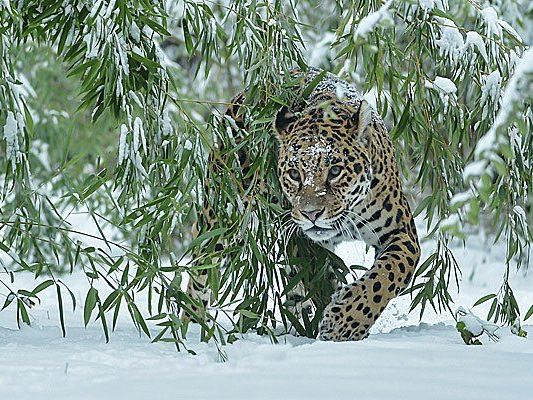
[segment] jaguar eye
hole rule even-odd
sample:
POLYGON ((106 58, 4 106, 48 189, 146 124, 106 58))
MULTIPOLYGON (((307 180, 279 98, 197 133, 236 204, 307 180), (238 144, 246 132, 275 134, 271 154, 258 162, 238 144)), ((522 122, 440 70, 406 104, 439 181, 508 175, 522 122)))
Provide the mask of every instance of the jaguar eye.
POLYGON ((299 182, 301 178, 300 175, 299 171, 293 168, 288 170, 289 177, 293 180, 299 182))
POLYGON ((343 169, 339 166, 335 165, 330 168, 328 175, 328 179, 333 179, 339 176, 342 170, 343 169))

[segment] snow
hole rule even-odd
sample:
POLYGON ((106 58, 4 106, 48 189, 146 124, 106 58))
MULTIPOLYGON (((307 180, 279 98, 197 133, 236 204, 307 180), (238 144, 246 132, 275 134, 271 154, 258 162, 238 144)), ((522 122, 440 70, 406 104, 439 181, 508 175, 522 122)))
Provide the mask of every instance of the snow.
POLYGON ((133 137, 134 149, 139 149, 139 139, 141 140, 142 150, 143 148, 146 153, 147 147, 146 139, 141 119, 137 116, 134 121, 133 128, 134 135, 133 137))
POLYGON ((330 32, 326 32, 322 38, 313 43, 309 43, 307 56, 308 64, 315 66, 319 66, 324 64, 331 52, 331 44, 335 41, 336 37, 335 33, 330 32))
POLYGON ((114 9, 116 0, 109 0, 108 6, 107 6, 105 14, 103 17, 105 19, 109 19, 114 9))
POLYGON ((141 150, 147 151, 147 143, 144 129, 142 124, 142 120, 137 116, 132 123, 133 127, 131 128, 125 124, 121 124, 120 131, 118 154, 117 162, 119 165, 126 162, 125 166, 126 170, 129 166, 133 166, 138 174, 144 177, 148 175, 142 163, 141 150), (128 143, 128 134, 132 131, 132 139, 128 143))
POLYGON ((439 228, 444 231, 448 228, 452 228, 454 227, 461 226, 460 220, 458 215, 456 214, 450 214, 447 218, 443 219, 440 223, 439 228))
POLYGON ((14 115, 12 111, 8 111, 5 124, 3 128, 3 137, 6 143, 6 158, 15 162, 19 161, 21 157, 18 138, 19 127, 18 122, 14 115))
POLYGON ((456 96, 457 88, 455 84, 448 78, 437 76, 433 82, 426 82, 426 87, 436 89, 439 93, 439 95, 444 106, 444 109, 447 110, 450 99, 456 100, 456 96))
POLYGON ((523 40, 519 33, 508 23, 505 21, 500 19, 498 22, 501 27, 505 30, 512 36, 513 36, 515 40, 516 40, 520 43, 523 43, 523 40))
MULTIPOLYGON (((455 327, 455 322, 449 314, 436 315, 429 310, 419 322, 418 309, 407 315, 410 298, 404 296, 392 302, 374 327, 369 338, 360 342, 336 343, 291 336, 281 336, 278 344, 272 344, 269 338, 251 333, 240 336, 236 342, 223 348, 227 361, 222 363, 215 343, 200 343, 198 328, 192 327, 187 346, 198 354, 178 353, 170 343, 150 343, 150 339, 139 335, 125 313, 120 315, 110 343, 106 345, 98 320, 83 328, 82 310, 66 311, 67 337, 61 338, 54 292, 43 291, 42 302, 29 310, 33 326, 16 329, 14 311, 10 308, 0 313, 0 398, 23 400, 38 398, 51 398, 55 400, 106 399, 126 398, 131 400, 151 398, 158 399, 318 399, 359 398, 376 400, 403 399, 416 400, 426 398, 429 392, 432 399, 468 398, 490 400, 529 398, 533 388, 530 372, 533 365, 533 339, 513 336, 508 328, 498 329, 499 342, 483 341, 483 346, 465 346, 455 327)), ((493 246, 484 243, 481 235, 467 241, 466 248, 456 247, 454 251, 463 271, 461 294, 455 296, 457 308, 463 306, 468 326, 478 323, 488 310, 490 301, 475 308, 473 315, 468 310, 478 298, 498 288, 503 274, 504 243, 493 246)), ((520 272, 511 274, 511 283, 523 310, 533 302, 533 277, 520 272)), ((76 274, 64 278, 81 304, 88 289, 86 280, 76 274)), ((17 275, 16 284, 22 287, 34 287, 33 276, 17 275)), ((353 246, 346 244, 337 250, 345 259, 354 258, 353 246)), ((423 241, 423 251, 426 256, 434 249, 435 241, 423 241)), ((524 330, 533 332, 533 326, 523 326, 524 330)))
POLYGON ((486 134, 479 140, 475 150, 476 157, 479 157, 482 153, 493 149, 496 145, 497 137, 496 130, 505 124, 510 117, 514 107, 515 103, 521 99, 521 84, 526 75, 533 73, 533 48, 529 48, 519 59, 512 76, 510 79, 502 96, 501 103, 502 105, 495 118, 492 126, 486 134))
POLYGON ((451 206, 458 205, 462 204, 469 201, 472 197, 472 193, 467 191, 465 192, 457 193, 451 198, 450 203, 451 206))
POLYGON ((502 29, 499 23, 499 19, 496 10, 492 7, 489 6, 481 10, 480 12, 486 26, 486 35, 490 37, 490 36, 495 35, 501 38, 502 34, 502 29))
POLYGON ((494 105, 498 106, 499 102, 501 93, 501 86, 502 78, 500 73, 497 69, 489 74, 483 77, 483 84, 481 88, 481 104, 483 104, 483 113, 482 115, 485 119, 488 115, 489 111, 494 109, 494 105))
MULTIPOLYGON (((42 301, 29 310, 33 326, 16 329, 13 305, 0 313, 0 399, 52 398, 59 400, 128 398, 133 399, 159 398, 194 399, 328 399, 345 398, 418 400, 430 396, 435 399, 466 398, 499 399, 530 398, 532 391, 533 339, 513 336, 507 328, 498 330, 501 341, 477 347, 465 346, 455 328, 455 322, 449 314, 436 315, 429 310, 419 322, 418 309, 408 314, 410 300, 407 295, 393 301, 373 328, 371 336, 365 342, 329 343, 291 336, 281 336, 278 344, 272 344, 269 338, 250 333, 239 337, 238 342, 223 348, 228 361, 222 363, 215 343, 200 343, 198 328, 193 327, 187 345, 199 355, 176 352, 170 343, 151 344, 148 338, 139 335, 125 313, 121 315, 110 343, 106 344, 98 320, 83 328, 83 307, 66 313, 67 337, 61 338, 54 291, 43 292, 42 301)), ((504 270, 505 245, 499 242, 493 247, 481 234, 468 240, 466 250, 458 247, 454 250, 463 272, 460 294, 452 293, 458 307, 458 319, 476 334, 482 334, 488 324, 479 317, 486 315, 490 302, 468 311, 479 297, 498 290, 504 270)), ((440 38, 435 42, 441 53, 453 62, 464 59, 467 50, 477 53, 488 63, 487 45, 477 32, 466 32, 465 38, 451 20, 436 17, 440 22, 440 38)), ((514 102, 519 98, 518 84, 522 76, 533 69, 533 56, 530 48, 519 60, 515 73, 508 86, 493 128, 476 149, 477 154, 496 145, 496 129, 508 119, 514 102)), ((118 156, 119 163, 125 160, 144 172, 139 151, 147 151, 145 135, 141 119, 121 125, 118 156)), ((533 278, 520 271, 512 274, 512 285, 523 312, 533 303, 533 278)), ((115 44, 114 60, 121 73, 116 88, 117 95, 124 96, 121 80, 129 73, 125 39, 113 33, 108 36, 115 44)), ((365 37, 389 17, 390 0, 378 10, 361 19, 353 35, 365 37)), ((18 133, 23 125, 22 114, 8 111, 3 133, 9 156, 18 145, 18 133)), ((101 38, 109 39, 103 22, 99 20, 90 32, 83 32, 87 58, 99 57, 101 38)), ((483 79, 481 102, 497 103, 501 96, 501 75, 496 69, 483 79)), ((489 37, 502 36, 502 28, 514 36, 514 29, 499 18, 493 7, 480 11, 489 37)), ((352 264, 369 265, 373 258, 364 253, 360 244, 342 244, 336 251, 352 264)), ((450 98, 455 98, 458 89, 450 79, 437 76, 428 86, 437 91, 446 107, 450 98)), ((77 273, 64 279, 82 305, 88 288, 86 279, 77 273)), ((116 1, 99 0, 91 9, 91 17, 110 18, 116 1)), ((334 36, 330 34, 320 41, 309 58, 318 62, 324 60, 334 36)), ((464 179, 487 172, 488 161, 481 159, 466 166, 464 179)), ((448 0, 419 0, 420 7, 426 11, 448 8, 448 0)), ((18 289, 36 286, 31 275, 17 274, 15 285, 18 289)), ((467 202, 474 193, 469 191, 454 195, 451 204, 467 202)), ((167 109, 161 122, 163 132, 171 133, 171 121, 167 109)), ((141 32, 133 22, 128 33, 138 44, 141 32)), ((458 216, 454 214, 441 224, 441 228, 458 225, 458 216)), ((425 257, 434 249, 435 241, 423 241, 425 257)), ((512 211, 526 223, 525 211, 517 205, 512 211)), ((329 149, 319 146, 309 150, 316 155, 329 149)), ((0 305, 11 295, 0 289, 0 305)), ((141 102, 130 91, 129 96, 142 108, 141 102)), ((192 141, 184 142, 185 149, 192 150, 192 141)), ((146 311, 146 298, 137 301, 146 311)), ((533 325, 523 327, 533 335, 533 325)), ((241 211, 245 208, 240 200, 237 205, 241 211)), ((350 70, 348 59, 343 70, 350 70)))
POLYGON ((528 220, 527 215, 525 211, 521 206, 517 205, 513 207, 513 211, 517 216, 519 223, 520 224, 523 231, 526 232, 528 231, 528 220))
POLYGON ((522 207, 518 205, 517 205, 513 207, 513 212, 514 212, 522 218, 522 219, 527 220, 527 216, 526 213, 522 207))
POLYGON ((128 144, 127 143, 128 128, 125 124, 121 124, 120 131, 119 146, 118 153, 118 157, 117 164, 121 164, 124 160, 126 157, 126 153, 127 149, 126 148, 128 144))
POLYGON ((130 34, 133 40, 137 43, 139 43, 141 39, 141 33, 137 25, 133 20, 132 23, 130 27, 130 34))
POLYGON ((459 61, 463 60, 469 61, 476 58, 473 52, 474 48, 481 56, 486 63, 489 61, 489 57, 486 45, 483 39, 479 33, 475 31, 470 31, 466 32, 466 39, 464 39, 456 24, 452 20, 441 17, 435 17, 440 30, 440 35, 439 39, 435 40, 435 45, 438 47, 440 55, 447 58, 452 65, 456 65, 459 61), (469 57, 472 52, 475 57, 469 57))
MULTIPOLYGON (((497 325, 480 318, 473 313, 459 306, 455 314, 457 322, 462 322, 467 331, 482 344, 488 341, 498 341, 500 337, 501 328, 497 325)), ((518 333, 519 331, 520 324, 518 322, 517 327, 518 329, 514 330, 514 325, 510 328, 512 333, 518 333)))
POLYGON ((89 17, 92 19, 94 19, 97 15, 101 13, 102 9, 103 11, 104 1, 102 0, 97 0, 92 7, 91 10, 89 17))
POLYGON ((97 57, 99 53, 99 43, 94 39, 93 35, 88 33, 84 36, 83 41, 86 43, 87 49, 85 56, 88 59, 93 59, 97 57))
POLYGON ((115 39, 116 43, 117 57, 115 57, 117 66, 120 66, 122 73, 127 76, 129 75, 129 66, 127 54, 127 45, 123 37, 117 35, 115 32, 113 35, 115 39))
POLYGON ((439 54, 444 57, 448 58, 452 65, 459 61, 463 53, 464 43, 463 37, 459 31, 455 23, 450 19, 439 17, 434 18, 439 22, 440 33, 441 35, 439 39, 435 41, 435 43, 439 49, 439 54))
POLYGON ((11 5, 10 4, 10 0, 4 0, 2 1, 4 6, 10 14, 11 13, 12 13, 11 5))
POLYGON ((392 0, 387 0, 378 10, 374 12, 369 14, 361 19, 357 26, 354 36, 357 37, 365 37, 374 30, 377 25, 381 22, 389 18, 390 18, 389 9, 392 3, 392 0))
POLYGON ((426 12, 428 12, 432 10, 436 7, 441 10, 445 11, 449 8, 448 1, 449 0, 419 0, 419 4, 422 9, 426 12))
POLYGON ((455 84, 449 79, 444 77, 437 76, 434 81, 434 85, 438 88, 445 93, 449 94, 453 94, 456 93, 457 89, 455 84))
POLYGON ((465 50, 472 47, 476 48, 481 55, 483 57, 484 61, 488 63, 488 56, 485 44, 480 34, 474 31, 469 31, 466 35, 465 46, 465 50))
POLYGON ((478 160, 480 161, 475 161, 470 163, 465 166, 463 173, 463 180, 467 180, 472 177, 482 175, 486 170, 487 166, 487 162, 484 160, 478 160))
POLYGON ((466 311, 463 307, 459 307, 456 313, 457 322, 463 322, 468 330, 468 331, 472 333, 474 337, 482 335, 484 331, 484 324, 487 322, 482 320, 471 312, 466 311))

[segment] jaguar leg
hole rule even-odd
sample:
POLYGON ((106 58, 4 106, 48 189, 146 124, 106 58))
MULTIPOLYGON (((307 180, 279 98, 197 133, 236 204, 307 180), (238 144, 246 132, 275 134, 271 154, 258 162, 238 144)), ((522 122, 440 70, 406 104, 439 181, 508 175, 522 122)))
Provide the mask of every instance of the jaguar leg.
POLYGON ((319 336, 320 340, 338 341, 361 340, 368 336, 369 330, 381 314, 390 300, 396 297, 410 282, 420 256, 420 249, 416 236, 403 232, 390 238, 377 255, 373 267, 359 280, 338 290, 332 297, 331 303, 326 307, 319 329, 319 336))

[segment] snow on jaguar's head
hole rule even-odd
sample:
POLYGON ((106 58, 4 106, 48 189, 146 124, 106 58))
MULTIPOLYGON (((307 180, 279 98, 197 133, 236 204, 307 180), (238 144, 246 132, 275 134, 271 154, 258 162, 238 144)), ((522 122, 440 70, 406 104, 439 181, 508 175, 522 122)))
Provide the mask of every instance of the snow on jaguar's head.
POLYGON ((370 131, 372 110, 366 101, 361 101, 359 108, 348 105, 336 99, 332 99, 294 114, 284 107, 278 114, 276 121, 276 130, 279 141, 278 170, 282 189, 292 205, 291 217, 309 238, 316 241, 324 241, 336 236, 343 228, 344 221, 349 220, 353 208, 362 202, 369 193, 372 176, 370 154, 370 131))

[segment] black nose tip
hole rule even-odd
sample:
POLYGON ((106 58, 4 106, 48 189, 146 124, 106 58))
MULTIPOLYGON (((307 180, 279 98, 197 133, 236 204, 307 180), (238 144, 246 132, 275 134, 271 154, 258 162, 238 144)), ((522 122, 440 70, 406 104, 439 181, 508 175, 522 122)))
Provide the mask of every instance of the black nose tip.
POLYGON ((323 209, 319 210, 319 209, 307 211, 301 210, 301 214, 311 221, 311 222, 315 222, 319 216, 320 216, 324 213, 325 209, 324 207, 323 209))

